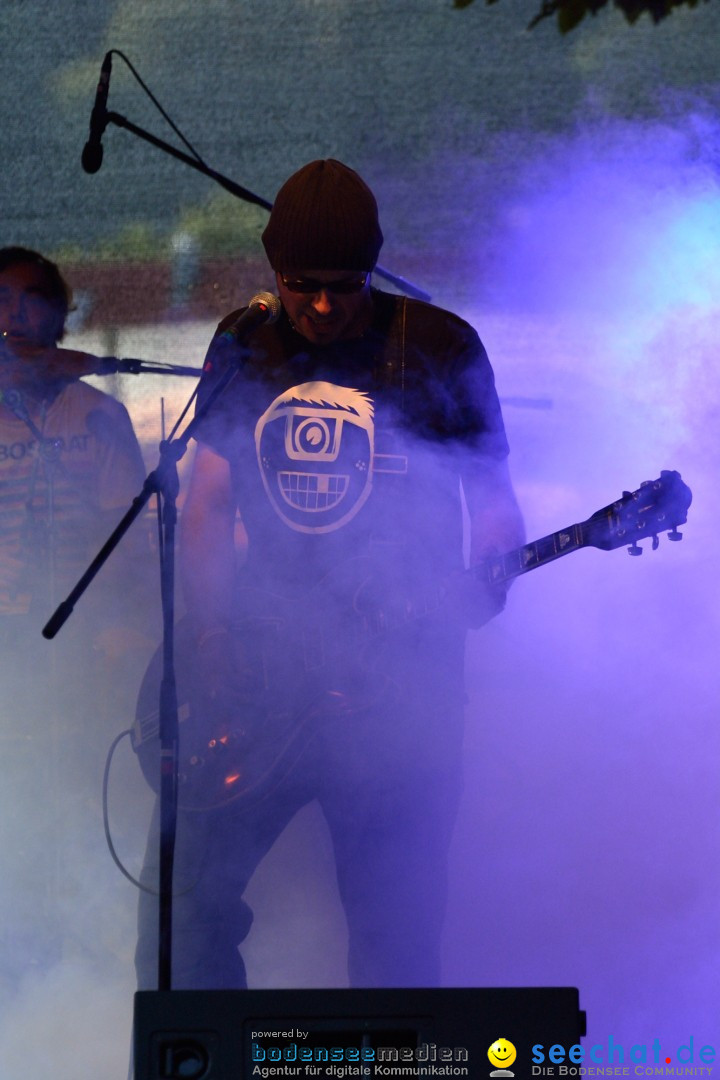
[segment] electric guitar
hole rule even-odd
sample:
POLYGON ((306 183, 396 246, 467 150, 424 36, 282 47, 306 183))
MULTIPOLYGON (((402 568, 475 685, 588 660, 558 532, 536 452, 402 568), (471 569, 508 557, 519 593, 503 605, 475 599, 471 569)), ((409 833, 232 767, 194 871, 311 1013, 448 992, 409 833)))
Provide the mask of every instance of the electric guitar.
MULTIPOLYGON (((378 603, 378 590, 370 563, 358 558, 331 572, 309 595, 287 598, 245 588, 240 594, 241 615, 233 629, 233 645, 244 680, 237 715, 217 718, 203 698, 196 644, 187 619, 178 624, 176 642, 179 714, 178 803, 189 810, 209 810, 239 799, 249 803, 268 794, 295 766, 314 736, 327 721, 360 713, 386 694, 388 680, 375 674, 362 660, 369 643, 409 622, 442 613, 445 588, 441 585, 378 603), (327 596, 345 598, 342 604, 326 602, 327 596)), ((677 471, 663 471, 658 479, 644 483, 585 520, 499 556, 492 557, 464 572, 465 576, 491 585, 505 582, 587 546, 609 551, 626 545, 631 556, 643 553, 637 541, 651 536, 653 551, 659 544, 658 534, 666 530, 670 541, 682 539, 677 527, 685 522, 692 495, 677 471)), ((158 649, 145 675, 139 693, 132 743, 148 784, 159 791, 159 694, 163 650, 158 649)))

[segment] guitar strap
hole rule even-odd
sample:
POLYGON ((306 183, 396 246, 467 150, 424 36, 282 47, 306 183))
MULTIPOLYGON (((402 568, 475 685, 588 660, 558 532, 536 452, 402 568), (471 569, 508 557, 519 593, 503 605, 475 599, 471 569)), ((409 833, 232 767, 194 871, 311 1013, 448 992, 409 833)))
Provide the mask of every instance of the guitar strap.
POLYGON ((405 411, 406 348, 407 314, 407 296, 398 297, 390 324, 383 352, 382 362, 379 366, 378 381, 382 389, 389 390, 394 387, 399 389, 401 412, 405 411))
MULTIPOLYGON (((404 413, 406 405, 405 395, 406 385, 407 297, 397 297, 381 354, 377 358, 375 367, 378 392, 395 398, 399 403, 400 411, 404 413)), ((380 485, 401 483, 408 470, 408 454, 395 452, 405 448, 396 446, 392 431, 376 432, 376 446, 372 471, 379 480, 380 485)), ((387 552, 389 548, 399 551, 404 547, 404 542, 386 535, 382 523, 378 522, 368 538, 369 553, 380 551, 387 552)))
MULTIPOLYGON (((406 406, 407 315, 408 311, 407 297, 397 297, 381 352, 375 363, 375 372, 378 392, 392 398, 404 415, 406 406)), ((387 453, 376 453, 375 472, 403 474, 407 472, 407 456, 387 453)), ((385 431, 384 436, 390 436, 390 432, 385 431)), ((384 450, 390 449, 385 447, 377 448, 384 450)))

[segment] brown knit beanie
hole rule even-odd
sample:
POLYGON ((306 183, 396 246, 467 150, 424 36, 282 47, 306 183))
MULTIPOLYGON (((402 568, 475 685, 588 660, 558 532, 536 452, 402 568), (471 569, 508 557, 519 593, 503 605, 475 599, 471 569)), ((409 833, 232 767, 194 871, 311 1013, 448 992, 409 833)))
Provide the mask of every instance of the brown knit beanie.
POLYGON ((370 189, 357 173, 336 159, 312 161, 290 177, 279 191, 262 239, 271 267, 278 271, 301 270, 349 270, 370 271, 375 265, 383 240, 378 218, 377 203, 370 189))

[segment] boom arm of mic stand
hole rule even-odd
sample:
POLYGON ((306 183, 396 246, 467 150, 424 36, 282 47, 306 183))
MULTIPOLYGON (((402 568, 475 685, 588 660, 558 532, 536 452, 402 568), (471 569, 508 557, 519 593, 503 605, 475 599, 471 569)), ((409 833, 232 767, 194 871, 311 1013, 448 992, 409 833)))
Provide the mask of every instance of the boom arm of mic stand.
POLYGON ((100 358, 95 369, 85 373, 94 376, 103 376, 117 374, 150 374, 184 376, 199 378, 202 374, 202 368, 161 362, 144 361, 140 359, 106 357, 100 358))
POLYGON ((266 200, 212 169, 200 161, 180 150, 130 121, 122 115, 110 110, 106 116, 106 123, 111 123, 126 130, 205 175, 219 184, 235 196, 244 200, 258 205, 269 210, 273 205, 266 200))
MULTIPOLYGON (((106 115, 106 124, 112 123, 126 130, 210 178, 236 197, 268 210, 272 210, 272 203, 262 197, 257 195, 187 154, 135 124, 120 114, 109 110, 106 115)), ((388 281, 404 292, 418 299, 429 301, 432 296, 400 276, 394 274, 378 265, 374 269, 374 273, 388 281)))
POLYGON ((72 613, 77 602, 84 593, 122 538, 146 506, 151 496, 160 490, 156 471, 147 477, 142 489, 132 502, 130 507, 86 570, 63 602, 59 605, 42 630, 42 636, 49 640, 55 637, 72 613))

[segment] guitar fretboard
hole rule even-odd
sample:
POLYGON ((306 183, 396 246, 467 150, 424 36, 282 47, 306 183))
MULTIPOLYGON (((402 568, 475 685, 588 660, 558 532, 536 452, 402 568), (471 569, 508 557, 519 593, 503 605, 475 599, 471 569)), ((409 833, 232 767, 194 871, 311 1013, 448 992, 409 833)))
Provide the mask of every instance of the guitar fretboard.
POLYGON ((524 574, 535 568, 585 546, 586 542, 583 531, 583 524, 578 523, 506 553, 486 560, 472 569, 477 578, 484 579, 490 584, 502 582, 524 574))

